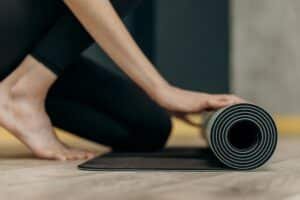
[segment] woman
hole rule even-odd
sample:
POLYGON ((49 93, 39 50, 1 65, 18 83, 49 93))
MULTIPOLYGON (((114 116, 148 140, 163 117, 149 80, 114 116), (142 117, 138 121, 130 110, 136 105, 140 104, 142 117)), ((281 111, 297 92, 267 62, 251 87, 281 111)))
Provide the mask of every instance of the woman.
POLYGON ((68 160, 92 158, 94 154, 85 150, 79 150, 68 147, 58 140, 52 128, 52 124, 86 138, 122 151, 154 151, 163 147, 170 133, 171 127, 170 118, 167 111, 175 114, 187 122, 185 115, 191 113, 201 113, 202 111, 218 109, 231 104, 242 102, 240 98, 230 95, 214 95, 183 90, 170 85, 160 75, 138 47, 124 26, 120 18, 125 16, 130 10, 138 5, 139 0, 67 0, 63 1, 43 0, 22 0, 1 1, 1 8, 5 10, 0 15, 2 29, 0 33, 1 43, 0 51, 1 55, 0 112, 0 124, 12 133, 32 150, 37 157, 49 159, 68 160), (81 52, 91 45, 93 41, 97 42, 114 61, 135 83, 111 73, 89 60, 81 56, 81 52))

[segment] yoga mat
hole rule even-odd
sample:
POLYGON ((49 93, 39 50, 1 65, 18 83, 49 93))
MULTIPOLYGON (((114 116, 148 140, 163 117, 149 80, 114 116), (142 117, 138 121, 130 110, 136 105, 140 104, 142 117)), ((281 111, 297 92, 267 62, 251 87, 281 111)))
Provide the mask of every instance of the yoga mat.
POLYGON ((258 168, 265 164, 272 157, 277 145, 277 130, 274 122, 271 116, 263 109, 255 105, 249 104, 239 104, 227 107, 206 115, 202 127, 205 132, 205 136, 209 145, 209 149, 193 148, 168 148, 159 152, 145 153, 117 153, 112 152, 98 157, 80 165, 78 169, 97 171, 135 171, 139 170, 186 171, 199 171, 232 169, 239 170, 250 170, 258 168))
POLYGON ((187 171, 224 170, 225 166, 216 158, 211 150, 206 148, 192 147, 171 147, 163 150, 159 152, 143 153, 125 153, 127 152, 120 153, 114 152, 105 154, 80 165, 79 164, 79 169, 83 170, 96 171, 187 171))
POLYGON ((248 170, 257 168, 265 164, 272 156, 276 148, 278 135, 275 123, 271 116, 263 109, 255 105, 249 104, 238 104, 220 110, 207 117, 204 124, 205 131, 205 135, 211 149, 220 162, 230 168, 241 170, 248 170))

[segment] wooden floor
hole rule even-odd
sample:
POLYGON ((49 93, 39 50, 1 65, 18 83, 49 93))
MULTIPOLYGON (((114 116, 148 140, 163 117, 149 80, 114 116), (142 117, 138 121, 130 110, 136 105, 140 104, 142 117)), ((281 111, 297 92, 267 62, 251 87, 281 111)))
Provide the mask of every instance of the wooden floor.
MULTIPOLYGON (((1 134, 0 141, 0 191, 1 199, 11 200, 20 199, 40 200, 67 199, 73 200, 75 199, 88 200, 101 199, 105 200, 114 199, 147 200, 158 199, 162 200, 193 199, 197 200, 202 199, 214 199, 231 200, 250 199, 295 200, 300 199, 300 137, 293 136, 280 138, 279 148, 272 162, 266 167, 258 171, 250 172, 188 172, 186 173, 178 172, 89 172, 80 171, 75 167, 81 162, 64 162, 46 161, 34 159, 28 151, 24 147, 9 136, 1 134)), ((170 145, 187 145, 204 144, 197 135, 187 134, 181 135, 171 138, 170 145)), ((61 137, 71 145, 85 147, 102 152, 108 149, 63 134, 61 137)))

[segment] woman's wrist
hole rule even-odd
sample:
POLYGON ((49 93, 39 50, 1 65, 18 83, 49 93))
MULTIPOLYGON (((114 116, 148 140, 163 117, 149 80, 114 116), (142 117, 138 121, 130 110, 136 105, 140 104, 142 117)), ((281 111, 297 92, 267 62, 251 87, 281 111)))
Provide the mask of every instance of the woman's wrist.
POLYGON ((163 81, 158 84, 154 84, 149 91, 150 92, 147 92, 150 97, 158 104, 162 106, 163 106, 168 99, 169 93, 172 89, 174 87, 167 82, 168 81, 163 81))

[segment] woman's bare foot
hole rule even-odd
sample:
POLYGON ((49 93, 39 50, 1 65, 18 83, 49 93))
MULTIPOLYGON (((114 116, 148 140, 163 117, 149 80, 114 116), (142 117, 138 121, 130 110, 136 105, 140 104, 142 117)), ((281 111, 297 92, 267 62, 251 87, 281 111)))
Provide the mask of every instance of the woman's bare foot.
POLYGON ((31 57, 27 57, 24 62, 20 65, 18 69, 9 76, 4 81, 0 83, 0 125, 7 129, 32 150, 32 151, 37 157, 46 159, 67 160, 88 159, 93 157, 94 153, 88 151, 76 149, 68 147, 58 140, 44 106, 46 94, 50 86, 55 80, 56 77, 49 71, 31 57))

